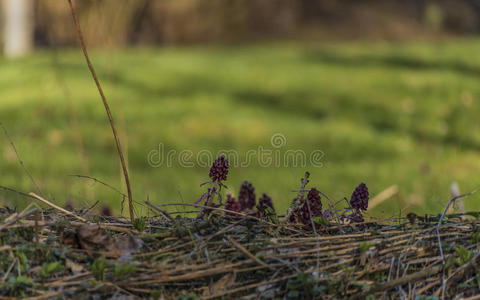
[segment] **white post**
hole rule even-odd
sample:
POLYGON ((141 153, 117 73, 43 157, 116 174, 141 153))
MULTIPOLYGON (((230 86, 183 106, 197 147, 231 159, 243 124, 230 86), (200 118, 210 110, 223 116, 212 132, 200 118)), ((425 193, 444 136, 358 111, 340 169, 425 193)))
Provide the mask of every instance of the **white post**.
POLYGON ((32 51, 33 47, 33 0, 4 0, 3 6, 4 10, 4 31, 3 35, 4 39, 4 53, 7 58, 14 58, 24 56, 32 51))

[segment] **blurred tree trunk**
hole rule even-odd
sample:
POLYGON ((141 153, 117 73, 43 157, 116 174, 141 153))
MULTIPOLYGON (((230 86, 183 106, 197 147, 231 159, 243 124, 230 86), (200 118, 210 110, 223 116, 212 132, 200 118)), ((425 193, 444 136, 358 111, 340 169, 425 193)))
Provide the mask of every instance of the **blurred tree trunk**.
POLYGON ((31 52, 33 48, 33 0, 3 0, 4 16, 3 15, 4 24, 4 53, 7 58, 14 58, 23 56, 31 52))

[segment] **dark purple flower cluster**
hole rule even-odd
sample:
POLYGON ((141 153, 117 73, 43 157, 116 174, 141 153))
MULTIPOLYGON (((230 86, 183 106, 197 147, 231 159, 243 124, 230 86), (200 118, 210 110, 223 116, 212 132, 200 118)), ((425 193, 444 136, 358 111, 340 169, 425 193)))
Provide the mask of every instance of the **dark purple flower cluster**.
POLYGON ((310 206, 310 210, 313 217, 322 215, 322 205, 321 198, 319 192, 316 188, 312 188, 309 192, 307 196, 308 205, 310 206))
MULTIPOLYGON (((322 205, 320 193, 316 188, 311 188, 306 197, 300 194, 301 200, 295 199, 293 201, 299 203, 295 205, 297 208, 289 216, 288 222, 293 223, 299 223, 304 225, 306 229, 311 228, 312 222, 312 218, 321 217, 327 222, 333 219, 335 213, 337 215, 338 209, 333 211, 329 209, 322 212, 322 205)), ((366 211, 368 207, 369 194, 367 186, 363 183, 362 183, 356 187, 353 193, 350 201, 351 207, 346 208, 337 219, 341 222, 360 223, 356 225, 362 230, 366 228, 365 221, 362 212, 366 211)))
POLYGON ((225 157, 225 155, 221 154, 215 161, 212 165, 211 170, 210 168, 209 176, 212 180, 214 182, 225 181, 227 178, 228 171, 229 165, 228 161, 225 157))
POLYGON ((239 215, 232 212, 242 212, 250 214, 254 214, 258 217, 265 217, 273 212, 267 213, 269 207, 273 210, 273 203, 271 198, 267 195, 263 194, 259 201, 258 205, 255 207, 256 201, 255 190, 252 184, 247 181, 244 181, 241 186, 239 190, 239 194, 237 199, 228 193, 225 208, 231 212, 226 212, 226 216, 241 216, 239 215), (255 214, 255 208, 257 209, 255 214))
POLYGON ((226 209, 232 211, 232 212, 226 212, 226 216, 240 216, 240 215, 233 213, 234 212, 239 212, 248 211, 252 209, 255 205, 256 201, 255 197, 254 188, 252 184, 247 181, 244 181, 241 186, 239 191, 238 200, 234 197, 228 193, 225 208, 226 209))
POLYGON ((226 204, 225 205, 225 209, 233 212, 227 212, 226 211, 226 215, 229 216, 238 216, 237 214, 233 213, 234 212, 240 212, 242 211, 242 207, 240 203, 230 194, 227 194, 226 204))
POLYGON ((255 205, 256 200, 255 199, 255 194, 253 185, 247 181, 243 181, 239 191, 238 199, 243 209, 252 209, 255 205))
POLYGON ((266 194, 264 192, 262 196, 259 200, 259 205, 258 203, 257 208, 261 208, 262 207, 264 208, 268 207, 273 208, 273 204, 272 199, 266 194))
POLYGON ((368 187, 363 183, 361 183, 361 184, 357 186, 352 194, 351 198, 350 203, 353 209, 360 210, 366 211, 368 207, 369 194, 368 187))
MULTIPOLYGON (((228 161, 222 153, 215 161, 212 165, 209 172, 209 176, 212 181, 201 184, 212 184, 212 187, 207 189, 207 192, 202 195, 199 200, 194 203, 197 204, 205 201, 205 206, 214 208, 219 207, 222 203, 222 198, 220 192, 222 187, 226 186, 221 182, 227 179, 228 169, 229 165, 228 161), (216 198, 218 200, 218 204, 214 202, 216 198)), ((197 218, 202 219, 212 211, 208 208, 202 208, 200 212, 198 213, 197 218)))
POLYGON ((290 219, 290 222, 296 222, 301 223, 307 226, 311 226, 311 218, 318 217, 322 216, 322 205, 321 198, 319 192, 316 188, 311 188, 307 196, 306 200, 302 199, 300 205, 293 213, 290 219))
POLYGON ((274 209, 272 200, 268 195, 264 193, 260 199, 258 205, 256 206, 257 210, 257 217, 268 217, 269 215, 273 214, 274 209))
MULTIPOLYGON (((352 223, 362 223, 365 221, 363 217, 362 212, 367 210, 368 206, 369 195, 368 188, 364 183, 360 183, 355 189, 352 194, 350 202, 351 208, 346 208, 344 212, 341 217, 342 221, 348 220, 352 223)), ((365 224, 358 224, 358 227, 362 230, 366 228, 365 224)))

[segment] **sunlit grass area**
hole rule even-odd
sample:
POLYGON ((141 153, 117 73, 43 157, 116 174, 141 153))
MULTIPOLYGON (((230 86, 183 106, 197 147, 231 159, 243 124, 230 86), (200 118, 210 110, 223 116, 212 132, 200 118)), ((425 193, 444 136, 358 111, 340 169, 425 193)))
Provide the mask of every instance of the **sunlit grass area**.
MULTIPOLYGON (((135 200, 142 202, 147 198, 157 203, 192 202, 198 199, 205 188, 199 185, 208 180, 208 169, 194 162, 199 153, 201 158, 227 150, 237 151, 241 163, 251 157, 249 165, 232 166, 227 183, 232 192, 236 192, 244 178, 254 183, 258 197, 265 191, 282 214, 295 195, 299 179, 307 169, 311 174, 311 187, 315 186, 337 201, 349 196, 357 183, 366 182, 373 196, 395 183, 400 193, 374 209, 373 215, 391 216, 402 210, 435 213, 449 200, 449 185, 457 180, 463 193, 480 186, 480 40, 457 40, 433 44, 412 43, 406 44, 365 43, 321 44, 276 44, 257 46, 133 49, 92 51, 91 55, 111 106, 127 156, 135 200), (287 150, 302 150, 307 158, 305 165, 283 162, 287 150), (155 167, 149 164, 148 157, 163 147, 164 164, 155 167), (258 147, 271 153, 272 163, 259 162, 258 147), (276 148, 270 143, 273 134, 281 134, 286 144, 276 148), (314 166, 310 160, 310 153, 324 153, 314 166), (167 153, 175 150, 171 164, 167 164, 167 153)), ((74 174, 89 175, 124 191, 121 171, 109 125, 101 102, 79 49, 59 51, 56 59, 53 52, 39 51, 31 58, 14 61, 0 60, 0 119, 8 130, 25 164, 48 197, 59 203, 71 202, 81 206, 91 205, 98 201, 119 210, 122 196, 99 183, 67 175, 74 174)), ((35 188, 22 169, 7 139, 1 135, 0 184, 27 192, 35 188)), ((1 192, 3 204, 23 206, 29 201, 13 193, 1 192)), ((464 200, 467 209, 480 209, 479 195, 464 200)), ((147 213, 139 207, 138 213, 147 213)))

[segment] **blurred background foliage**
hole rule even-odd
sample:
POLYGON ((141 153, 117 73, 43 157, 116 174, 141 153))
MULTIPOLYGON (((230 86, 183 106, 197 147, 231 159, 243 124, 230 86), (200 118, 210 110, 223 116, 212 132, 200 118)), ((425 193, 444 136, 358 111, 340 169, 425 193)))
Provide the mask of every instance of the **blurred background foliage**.
MULTIPOLYGON (((348 38, 359 39, 370 38, 393 40, 432 37, 432 34, 472 34, 480 32, 480 0, 409 0, 405 1, 391 0, 376 1, 372 0, 361 1, 351 0, 211 0, 164 0, 160 1, 144 0, 83 0, 77 2, 79 15, 90 45, 103 46, 120 46, 142 44, 155 44, 231 43, 285 39, 343 39, 348 38)), ((56 42, 62 45, 75 45, 76 38, 68 7, 58 0, 36 0, 36 26, 35 37, 38 45, 51 45, 52 41, 46 34, 52 34, 56 42)))
MULTIPOLYGON (((348 197, 359 182, 366 182, 373 196, 392 185, 398 185, 399 192, 374 209, 371 215, 388 216, 409 211, 437 213, 449 199, 450 184, 457 180, 463 193, 480 185, 480 107, 478 103, 480 95, 480 40, 475 36, 480 30, 480 1, 445 1, 261 0, 257 1, 239 0, 83 0, 75 2, 92 58, 110 103, 128 159, 135 199, 140 202, 148 198, 155 202, 194 202, 205 190, 198 185, 208 180, 208 168, 185 168, 174 162, 172 166, 155 168, 148 164, 148 154, 162 143, 167 150, 191 150, 196 154, 205 149, 215 153, 227 149, 237 150, 243 159, 249 149, 272 149, 269 138, 276 133, 284 134, 287 144, 281 150, 323 151, 322 167, 261 167, 256 160, 247 168, 233 168, 227 182, 231 192, 235 192, 244 178, 250 180, 257 189, 257 196, 268 193, 282 214, 295 195, 299 177, 308 169, 311 173, 312 184, 336 200, 348 197)), ((60 203, 85 207, 100 201, 96 208, 108 205, 118 212, 122 198, 115 192, 89 180, 66 175, 73 174, 90 175, 124 191, 119 163, 105 112, 76 42, 77 38, 66 1, 43 0, 34 2, 34 36, 36 51, 30 56, 14 60, 0 58, 0 119, 9 131, 27 167, 50 198, 60 203)), ((7 138, 1 136, 0 184, 28 192, 35 189, 21 168, 7 138)), ((1 191, 2 204, 22 207, 27 202, 22 197, 1 191)), ((465 200, 466 209, 480 209, 477 195, 465 200)), ((138 213, 147 213, 138 205, 138 213)))

